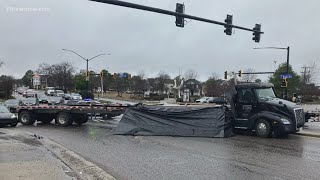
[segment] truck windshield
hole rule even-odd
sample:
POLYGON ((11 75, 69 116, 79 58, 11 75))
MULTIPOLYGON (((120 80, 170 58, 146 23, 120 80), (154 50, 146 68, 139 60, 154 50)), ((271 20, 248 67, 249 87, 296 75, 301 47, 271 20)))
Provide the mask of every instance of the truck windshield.
POLYGON ((260 89, 256 89, 256 93, 259 100, 265 100, 269 99, 276 98, 276 97, 272 88, 262 88, 260 89))

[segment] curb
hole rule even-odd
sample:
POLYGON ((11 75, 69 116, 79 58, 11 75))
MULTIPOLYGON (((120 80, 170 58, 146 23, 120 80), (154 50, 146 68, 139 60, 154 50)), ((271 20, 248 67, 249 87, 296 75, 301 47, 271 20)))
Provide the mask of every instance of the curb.
POLYGON ((298 132, 294 134, 297 135, 304 136, 313 137, 320 138, 320 134, 306 133, 302 132, 298 132))
POLYGON ((91 162, 86 160, 74 152, 51 140, 47 138, 43 138, 43 139, 38 142, 40 142, 50 151, 55 155, 63 162, 67 165, 74 171, 78 174, 81 179, 94 180, 115 180, 117 179, 96 165, 91 162))

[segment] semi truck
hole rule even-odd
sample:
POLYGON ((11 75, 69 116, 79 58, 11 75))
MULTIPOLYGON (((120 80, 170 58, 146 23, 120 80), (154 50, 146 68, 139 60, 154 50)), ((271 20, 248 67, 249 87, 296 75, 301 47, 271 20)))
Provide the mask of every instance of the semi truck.
POLYGON ((269 137, 273 133, 276 135, 280 135, 297 132, 300 128, 304 126, 305 122, 305 114, 303 109, 301 106, 286 100, 277 98, 274 92, 274 88, 273 84, 267 83, 246 83, 244 84, 237 84, 234 89, 229 95, 229 99, 232 113, 234 117, 234 128, 239 129, 245 129, 250 131, 254 131, 258 136, 263 137, 269 137))

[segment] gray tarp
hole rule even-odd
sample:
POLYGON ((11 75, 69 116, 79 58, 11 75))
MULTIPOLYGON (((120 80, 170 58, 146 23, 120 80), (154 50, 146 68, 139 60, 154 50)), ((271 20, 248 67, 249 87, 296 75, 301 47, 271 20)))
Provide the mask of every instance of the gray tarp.
POLYGON ((143 106, 141 107, 136 107, 128 108, 117 126, 115 134, 130 135, 157 135, 180 136, 188 136, 211 137, 228 137, 232 135, 232 126, 230 114, 226 107, 206 107, 174 106, 170 107, 162 106, 143 106))

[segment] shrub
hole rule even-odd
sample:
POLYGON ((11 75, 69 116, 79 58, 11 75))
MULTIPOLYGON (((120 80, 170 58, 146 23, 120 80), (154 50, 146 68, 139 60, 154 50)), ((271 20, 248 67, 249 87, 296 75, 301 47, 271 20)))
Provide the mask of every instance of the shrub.
POLYGON ((81 95, 83 99, 87 98, 94 99, 94 94, 90 92, 86 91, 81 91, 79 94, 81 95))

